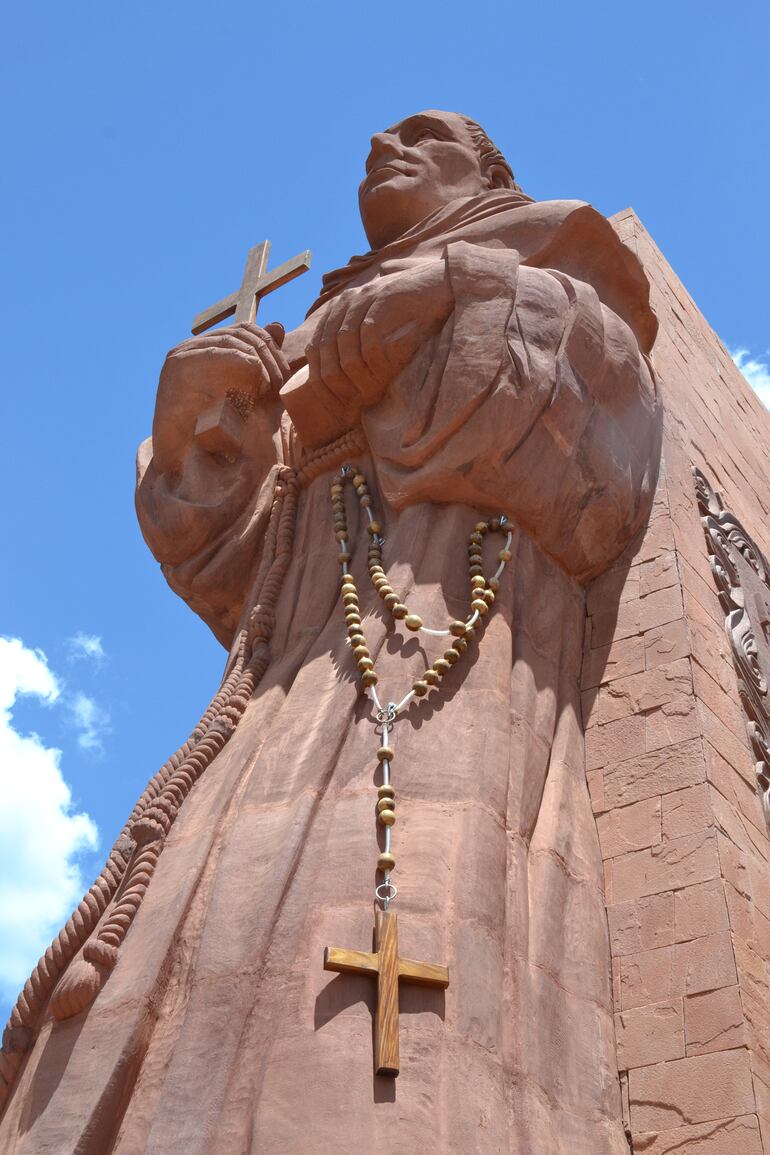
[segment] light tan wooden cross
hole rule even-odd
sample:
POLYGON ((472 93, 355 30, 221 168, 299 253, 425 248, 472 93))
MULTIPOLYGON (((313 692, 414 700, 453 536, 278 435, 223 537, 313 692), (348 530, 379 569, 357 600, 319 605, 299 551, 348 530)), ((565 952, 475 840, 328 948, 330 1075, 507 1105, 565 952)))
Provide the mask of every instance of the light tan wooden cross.
POLYGON ((196 316, 192 326, 192 334, 198 335, 233 314, 235 323, 254 322, 259 302, 263 296, 287 283, 308 270, 311 263, 311 253, 308 249, 270 272, 266 271, 270 249, 270 242, 266 240, 251 249, 248 253, 241 286, 237 292, 232 293, 196 316))
POLYGON ((348 950, 343 948, 327 947, 324 954, 324 968, 329 971, 358 973, 377 978, 378 987, 375 1026, 375 1070, 378 1075, 397 1076, 399 1072, 399 980, 436 988, 446 989, 449 984, 449 971, 443 966, 419 962, 400 958, 398 952, 397 915, 392 912, 377 909, 375 919, 375 950, 371 953, 348 950))

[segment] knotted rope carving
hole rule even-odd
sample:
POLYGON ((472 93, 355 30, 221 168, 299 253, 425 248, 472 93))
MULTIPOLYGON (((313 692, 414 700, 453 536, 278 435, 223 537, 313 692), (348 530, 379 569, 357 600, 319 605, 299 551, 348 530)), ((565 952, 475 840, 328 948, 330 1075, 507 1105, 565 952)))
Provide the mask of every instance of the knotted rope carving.
POLYGON ((238 638, 234 662, 192 733, 147 783, 101 872, 66 923, 36 965, 17 1000, 4 1031, 0 1053, 0 1111, 1 1115, 22 1063, 35 1038, 47 1008, 59 1020, 81 1012, 93 1002, 118 960, 119 950, 148 889, 168 833, 191 789, 232 735, 269 663, 269 643, 275 623, 275 605, 290 563, 300 488, 350 454, 363 448, 361 431, 355 429, 319 451, 303 456, 299 470, 284 466, 278 470, 260 566, 249 603, 253 607, 238 638), (95 937, 91 936, 110 905, 114 904, 95 937))

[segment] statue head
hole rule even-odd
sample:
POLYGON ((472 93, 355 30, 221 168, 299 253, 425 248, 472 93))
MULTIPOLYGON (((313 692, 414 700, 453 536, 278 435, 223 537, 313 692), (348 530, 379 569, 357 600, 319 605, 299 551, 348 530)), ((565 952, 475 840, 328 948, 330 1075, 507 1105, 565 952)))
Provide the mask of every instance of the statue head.
POLYGON ((499 188, 518 189, 510 166, 480 126, 471 119, 456 113, 430 110, 409 117, 398 124, 373 136, 366 164, 366 175, 359 188, 359 201, 362 220, 371 246, 376 249, 394 240, 436 210, 456 199, 475 196, 499 188))

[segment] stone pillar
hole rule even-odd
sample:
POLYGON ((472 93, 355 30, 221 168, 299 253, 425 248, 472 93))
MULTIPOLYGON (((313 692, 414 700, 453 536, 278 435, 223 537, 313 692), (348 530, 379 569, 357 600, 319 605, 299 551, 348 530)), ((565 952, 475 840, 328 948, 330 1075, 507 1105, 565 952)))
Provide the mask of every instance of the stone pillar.
POLYGON ((588 589, 586 641, 582 678, 587 771, 604 859, 619 1061, 629 1136, 634 1155, 666 1155, 673 1151, 712 1155, 770 1155, 770 844, 754 782, 754 763, 718 597, 696 501, 691 465, 702 468, 768 554, 767 516, 770 505, 770 418, 631 210, 613 221, 623 239, 637 251, 648 273, 661 329, 654 355, 666 411, 663 465, 653 513, 645 535, 617 566, 588 589))

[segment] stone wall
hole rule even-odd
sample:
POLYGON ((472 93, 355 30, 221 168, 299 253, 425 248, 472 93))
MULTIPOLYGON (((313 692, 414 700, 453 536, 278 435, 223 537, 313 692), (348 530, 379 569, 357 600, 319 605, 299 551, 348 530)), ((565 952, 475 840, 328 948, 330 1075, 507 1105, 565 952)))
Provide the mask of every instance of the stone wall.
POLYGON ((770 845, 754 783, 754 762, 695 496, 691 465, 700 467, 766 554, 770 557, 770 418, 633 212, 628 209, 612 221, 623 240, 638 253, 650 277, 660 332, 654 355, 666 412, 662 471, 653 513, 643 540, 590 588, 582 682, 588 776, 605 863, 606 895, 612 951, 618 1052, 628 1129, 634 1155, 663 1155, 673 1151, 704 1155, 770 1155, 770 845))

